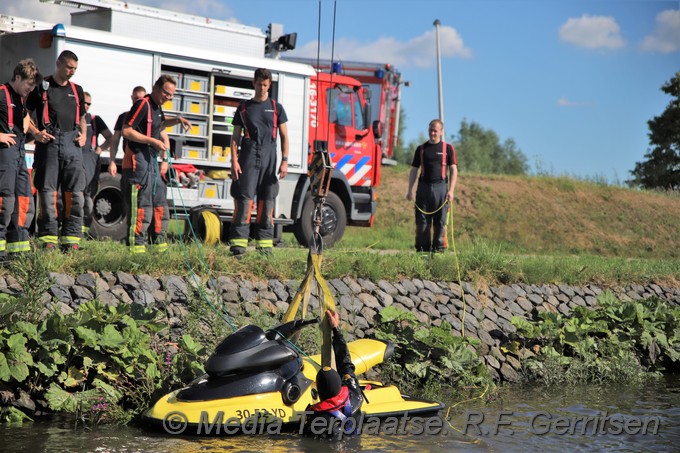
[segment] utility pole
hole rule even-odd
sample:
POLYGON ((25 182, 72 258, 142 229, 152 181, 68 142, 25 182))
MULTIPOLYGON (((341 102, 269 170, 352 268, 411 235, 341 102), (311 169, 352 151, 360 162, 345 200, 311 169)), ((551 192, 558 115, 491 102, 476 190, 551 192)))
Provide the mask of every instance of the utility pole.
POLYGON ((439 108, 439 119, 444 123, 443 97, 442 84, 442 80, 441 59, 440 46, 439 27, 441 23, 437 18, 433 24, 435 26, 436 36, 436 49, 437 57, 438 79, 438 86, 439 108))

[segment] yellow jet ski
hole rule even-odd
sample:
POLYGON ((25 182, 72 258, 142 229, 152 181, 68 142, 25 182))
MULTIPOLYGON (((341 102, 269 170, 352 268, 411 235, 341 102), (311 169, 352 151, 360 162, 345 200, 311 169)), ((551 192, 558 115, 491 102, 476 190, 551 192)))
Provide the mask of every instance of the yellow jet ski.
MULTIPOLYGON (((244 326, 225 338, 205 363, 206 373, 193 381, 188 386, 165 395, 145 413, 143 419, 147 424, 171 434, 233 434, 259 428, 258 433, 274 433, 276 428, 297 428, 304 419, 308 406, 319 402, 314 380, 319 369, 320 355, 303 357, 289 340, 305 326, 316 323, 317 319, 292 321, 266 331, 255 325, 244 326)), ((394 386, 386 386, 379 382, 359 380, 365 398, 361 410, 368 417, 377 418, 413 416, 424 417, 435 416, 444 406, 437 402, 417 399, 404 395, 394 386)), ((360 339, 347 344, 358 376, 372 367, 387 360, 393 353, 393 343, 372 339, 360 339)))

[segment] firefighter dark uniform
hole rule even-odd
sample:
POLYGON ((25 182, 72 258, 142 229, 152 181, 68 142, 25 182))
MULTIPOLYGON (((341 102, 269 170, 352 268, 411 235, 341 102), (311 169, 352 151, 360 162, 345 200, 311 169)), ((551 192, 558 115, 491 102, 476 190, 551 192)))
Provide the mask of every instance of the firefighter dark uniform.
POLYGON ((303 431, 306 435, 328 438, 338 438, 344 435, 359 434, 357 423, 363 402, 363 398, 360 387, 346 342, 338 328, 333 328, 333 348, 338 367, 338 372, 327 366, 318 371, 316 378, 316 385, 320 402, 309 406, 305 409, 312 412, 305 420, 303 431), (312 428, 317 418, 323 418, 327 422, 320 424, 325 427, 334 426, 331 430, 326 429, 323 434, 319 434, 312 428), (342 422, 348 418, 354 418, 354 423, 344 422, 344 432, 339 431, 343 426, 342 422))
MULTIPOLYGON (((122 167, 126 199, 130 209, 128 218, 129 224, 128 242, 133 253, 144 253, 147 233, 149 237, 149 242, 156 245, 159 251, 167 250, 166 233, 169 217, 166 189, 166 185, 160 174, 157 152, 152 146, 127 140, 122 167)), ((131 127, 142 134, 161 140, 162 123, 165 118, 161 107, 155 103, 151 97, 147 95, 133 105, 125 121, 125 125, 131 127)))
POLYGON ((15 134, 15 145, 0 144, 0 261, 5 261, 8 257, 17 256, 30 250, 29 235, 28 228, 33 220, 34 212, 34 204, 30 180, 25 158, 25 136, 23 128, 23 120, 26 114, 23 100, 19 94, 14 91, 9 83, 0 86, 0 133, 15 134))
POLYGON ((421 169, 415 198, 416 250, 420 252, 443 252, 448 246, 446 232, 448 208, 447 199, 448 185, 447 170, 450 165, 457 165, 454 146, 441 141, 435 144, 428 141, 418 147, 414 155, 412 166, 421 169))
POLYGON ((83 165, 85 176, 84 205, 84 215, 82 231, 84 235, 88 233, 92 223, 93 205, 93 200, 98 190, 99 185, 100 165, 100 155, 96 153, 98 135, 109 129, 101 117, 88 113, 85 115, 87 126, 87 137, 85 146, 82 148, 83 160, 83 165))
POLYGON ((274 203, 280 189, 276 172, 277 148, 277 131, 279 126, 287 122, 287 117, 283 106, 270 98, 260 102, 253 100, 242 101, 234 117, 233 126, 242 126, 243 130, 238 158, 242 172, 238 180, 233 180, 230 191, 235 205, 230 234, 231 249, 233 253, 241 253, 247 248, 250 231, 250 220, 254 202, 257 197, 257 212, 255 234, 257 247, 265 250, 273 248, 274 227, 273 222, 274 203))
POLYGON ((72 81, 63 86, 58 85, 50 75, 43 80, 50 83, 46 91, 39 85, 28 97, 26 106, 29 111, 35 111, 38 129, 47 131, 56 138, 46 143, 36 143, 34 158, 34 184, 38 192, 39 201, 38 228, 38 241, 49 248, 58 245, 60 233, 62 247, 69 249, 77 249, 82 235, 85 177, 83 170, 82 150, 75 141, 80 132, 80 119, 85 111, 83 89, 72 81), (61 191, 63 211, 59 216, 57 196, 61 191), (61 231, 58 229, 61 218, 61 231))

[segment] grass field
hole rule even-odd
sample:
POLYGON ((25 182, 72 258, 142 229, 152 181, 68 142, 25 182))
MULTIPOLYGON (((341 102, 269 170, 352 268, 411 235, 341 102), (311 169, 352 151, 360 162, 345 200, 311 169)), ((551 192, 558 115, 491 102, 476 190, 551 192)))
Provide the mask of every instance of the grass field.
MULTIPOLYGON (((425 260, 413 252, 414 236, 413 205, 406 200, 408 166, 383 168, 378 198, 378 210, 373 228, 348 227, 344 237, 336 246, 324 252, 323 273, 327 278, 358 277, 373 279, 397 280, 404 277, 454 281, 460 279, 484 284, 551 283, 617 285, 654 282, 672 285, 680 285, 680 195, 638 191, 564 178, 460 175, 452 216, 453 246, 447 253, 425 260)), ((130 255, 124 245, 107 241, 86 241, 79 253, 67 255, 38 251, 23 267, 25 272, 37 267, 48 272, 78 273, 96 271, 189 275, 191 269, 204 280, 209 274, 282 279, 301 279, 305 272, 307 250, 299 246, 291 234, 284 234, 284 246, 276 249, 273 257, 266 258, 254 252, 239 261, 231 258, 225 245, 212 247, 176 242, 161 256, 154 253, 138 256, 130 255)), ((0 273, 17 273, 20 267, 16 265, 0 273)))

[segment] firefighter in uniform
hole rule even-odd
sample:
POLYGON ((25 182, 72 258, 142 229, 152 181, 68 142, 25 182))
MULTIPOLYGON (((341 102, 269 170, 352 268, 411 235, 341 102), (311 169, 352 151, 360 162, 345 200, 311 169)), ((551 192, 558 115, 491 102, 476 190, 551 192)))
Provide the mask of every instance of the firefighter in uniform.
POLYGON ((0 86, 0 263, 5 264, 9 257, 15 257, 30 250, 28 227, 32 221, 34 213, 34 204, 30 180, 25 158, 25 143, 24 120, 28 115, 24 107, 24 100, 40 81, 41 77, 33 60, 26 59, 19 62, 14 70, 12 80, 0 86))
POLYGON ((83 164, 86 184, 84 194, 84 217, 82 230, 84 237, 88 235, 92 223, 93 207, 93 201, 99 186, 100 164, 100 155, 103 149, 109 149, 111 141, 113 135, 102 118, 88 112, 91 105, 91 95, 85 91, 84 96, 86 113, 85 118, 87 126, 87 137, 85 146, 82 148, 83 158, 83 164), (104 143, 100 147, 98 144, 98 135, 102 135, 105 139, 104 143))
POLYGON ((145 253, 146 236, 148 232, 150 242, 156 245, 158 251, 163 251, 167 248, 166 233, 169 217, 166 183, 168 168, 169 139, 163 125, 164 117, 161 105, 173 98, 176 90, 176 81, 171 76, 161 75, 154 85, 151 93, 135 102, 126 119, 121 133, 126 142, 122 170, 125 185, 126 197, 130 207, 128 243, 133 253, 145 253), (157 162, 160 156, 161 163, 157 162))
POLYGON ((82 148, 85 144, 86 136, 85 110, 83 90, 80 86, 70 81, 78 66, 78 58, 73 52, 66 50, 58 56, 55 75, 46 77, 41 84, 29 96, 26 102, 28 112, 36 111, 37 129, 34 134, 36 145, 34 157, 34 184, 38 192, 39 201, 38 230, 38 241, 47 249, 57 248, 60 232, 62 250, 77 250, 82 236, 85 179, 82 160, 82 148), (63 212, 59 216, 57 196, 61 190, 63 212), (59 228, 59 218, 61 218, 61 232, 59 228))
POLYGON ((232 178, 231 191, 235 206, 230 233, 230 251, 236 257, 245 253, 250 232, 250 220, 255 198, 257 198, 257 213, 255 235, 258 249, 266 254, 271 253, 274 233, 273 216, 274 204, 279 188, 276 170, 277 129, 280 135, 282 159, 278 172, 278 178, 286 178, 288 166, 288 148, 287 117, 283 106, 270 98, 268 92, 271 86, 272 76, 269 70, 261 68, 255 71, 254 80, 255 95, 253 99, 241 102, 235 114, 233 122, 234 128, 231 144, 232 178))
POLYGON ((412 190, 420 168, 415 201, 415 216, 416 230, 415 247, 418 252, 427 253, 439 253, 445 251, 448 246, 446 232, 448 205, 453 199, 457 176, 457 164, 455 150, 453 146, 444 142, 442 138, 443 130, 443 124, 440 120, 436 119, 431 121, 428 128, 429 140, 418 147, 415 152, 409 176, 408 192, 406 197, 409 201, 413 200, 412 190))
POLYGON ((320 402, 306 407, 306 412, 312 413, 304 418, 303 432, 307 435, 328 438, 340 438, 344 435, 359 434, 359 430, 357 424, 364 398, 357 378, 355 374, 355 366, 352 361, 347 345, 339 328, 339 312, 326 311, 328 321, 332 329, 332 344, 338 369, 337 371, 330 367, 324 367, 317 372, 315 381, 320 402), (332 429, 324 429, 322 434, 319 429, 314 429, 315 421, 320 418, 325 419, 325 423, 315 422, 320 424, 325 428, 332 426, 332 429), (349 418, 353 418, 354 422, 343 422, 349 418))

